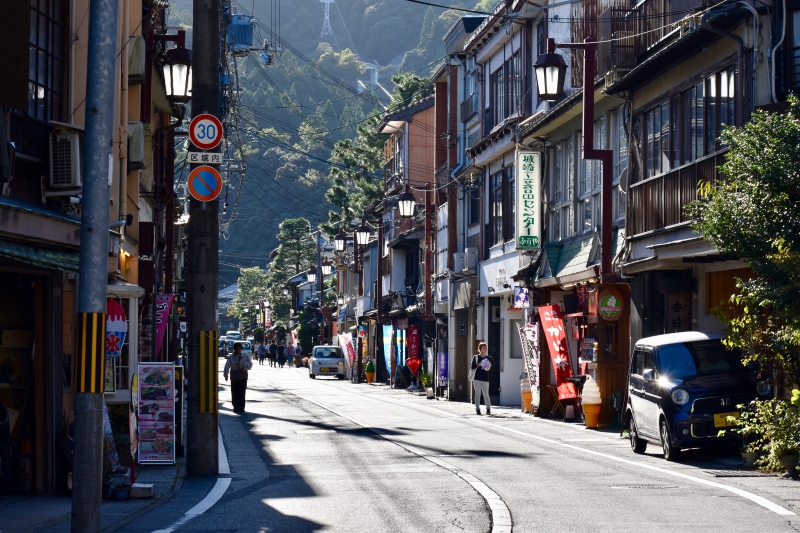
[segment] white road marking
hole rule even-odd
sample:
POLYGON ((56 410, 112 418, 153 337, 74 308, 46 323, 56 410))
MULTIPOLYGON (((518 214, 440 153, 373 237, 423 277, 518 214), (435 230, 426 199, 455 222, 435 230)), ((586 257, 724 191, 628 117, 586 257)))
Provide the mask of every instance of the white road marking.
POLYGON ((230 475, 230 469, 227 457, 225 450, 222 435, 221 430, 218 426, 218 462, 219 466, 218 470, 220 475, 230 475))
POLYGON ((335 433, 335 430, 325 429, 317 429, 313 430, 298 430, 294 433, 301 434, 318 434, 335 433))
POLYGON ((273 383, 275 387, 283 390, 332 413, 376 434, 398 446, 451 472, 469 483, 484 499, 489 506, 492 518, 492 526, 491 533, 512 533, 512 521, 510 511, 501 497, 476 477, 432 455, 427 454, 412 446, 392 438, 389 433, 381 429, 366 424, 354 418, 315 401, 296 392, 285 388, 273 383))
MULTIPOLYGON (((492 423, 483 418, 458 415, 451 412, 405 400, 382 397, 376 395, 372 396, 391 403, 400 404, 415 409, 424 409, 451 417, 456 417, 466 421, 492 427, 578 451, 599 456, 648 470, 659 472, 730 492, 749 500, 781 516, 795 516, 795 513, 765 498, 739 488, 708 480, 680 472, 658 467, 585 448, 569 444, 563 441, 550 439, 492 423)), ((363 394, 350 390, 348 392, 356 394, 363 394)))
MULTIPOLYGON (((230 485, 232 480, 230 477, 219 477, 216 482, 215 485, 202 501, 185 513, 182 517, 166 528, 153 531, 152 533, 171 533, 184 524, 194 518, 204 513, 216 504, 226 491, 230 485)), ((218 453, 219 465, 218 469, 220 475, 231 475, 229 464, 225 450, 221 431, 218 426, 218 453)))
POLYGON ((741 489, 669 469, 662 468, 600 452, 594 450, 572 445, 564 442, 547 438, 491 423, 480 421, 480 424, 492 427, 559 446, 568 448, 588 454, 594 455, 622 463, 684 479, 730 492, 749 500, 777 514, 784 516, 795 516, 794 512, 784 508, 765 498, 741 489))
POLYGON ((182 517, 166 528, 154 531, 151 533, 172 533, 179 527, 196 517, 203 514, 216 504, 230 486, 232 479, 228 477, 224 478, 218 478, 215 485, 205 498, 194 507, 185 513, 182 517))

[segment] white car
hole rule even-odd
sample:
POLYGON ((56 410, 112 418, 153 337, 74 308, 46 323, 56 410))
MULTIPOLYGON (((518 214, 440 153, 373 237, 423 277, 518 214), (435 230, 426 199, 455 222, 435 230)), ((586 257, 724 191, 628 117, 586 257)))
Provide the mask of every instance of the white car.
POLYGON ((345 361, 343 353, 339 346, 315 346, 308 361, 309 377, 314 380, 318 376, 335 376, 339 379, 345 379, 345 361))
POLYGON ((241 333, 235 330, 229 330, 231 331, 227 331, 225 337, 229 340, 234 340, 238 341, 243 339, 241 333))
POLYGON ((242 354, 244 355, 248 355, 252 357, 252 346, 250 342, 246 341, 235 341, 242 344, 242 354))

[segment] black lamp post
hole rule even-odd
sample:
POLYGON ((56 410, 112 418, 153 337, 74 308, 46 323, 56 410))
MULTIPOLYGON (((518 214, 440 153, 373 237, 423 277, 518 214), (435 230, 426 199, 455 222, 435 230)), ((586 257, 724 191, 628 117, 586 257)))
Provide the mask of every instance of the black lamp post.
POLYGON ((316 267, 312 266, 306 273, 308 283, 312 283, 312 284, 316 282, 317 276, 317 271, 316 267))
POLYGON ((356 241, 359 246, 365 246, 368 244, 371 233, 370 229, 362 219, 361 225, 355 229, 356 241))
POLYGON ((328 276, 332 273, 333 267, 332 268, 332 264, 326 257, 325 261, 322 262, 321 267, 321 272, 323 277, 327 277, 328 276))
POLYGON ((347 236, 340 230, 338 234, 334 238, 334 247, 337 252, 344 252, 346 247, 347 236))
POLYGON ((596 149, 594 141, 594 81, 597 70, 596 61, 597 44, 593 37, 587 37, 582 44, 556 44, 553 38, 547 41, 547 53, 540 56, 534 65, 541 98, 552 102, 562 97, 566 67, 563 59, 555 53, 555 48, 580 49, 584 51, 583 88, 583 98, 582 151, 584 160, 601 160, 602 176, 601 193, 601 283, 612 283, 617 280, 612 270, 612 205, 613 151, 605 149, 596 149))

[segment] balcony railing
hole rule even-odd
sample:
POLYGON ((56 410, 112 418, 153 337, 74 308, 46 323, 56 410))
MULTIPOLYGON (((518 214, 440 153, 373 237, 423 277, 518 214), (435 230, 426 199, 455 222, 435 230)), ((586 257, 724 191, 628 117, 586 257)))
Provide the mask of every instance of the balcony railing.
POLYGON ((633 68, 642 57, 651 48, 669 34, 678 29, 690 29, 699 24, 699 20, 692 14, 710 5, 711 0, 644 0, 633 8, 610 7, 598 17, 598 33, 600 43, 598 53, 600 70, 602 74, 616 68, 633 68))
POLYGON ((793 91, 797 92, 800 91, 800 46, 794 48, 782 50, 778 52, 777 61, 776 75, 779 86, 779 93, 784 96, 793 91))
POLYGON ((630 236, 656 231, 678 224, 692 220, 685 211, 685 206, 697 199, 697 187, 699 181, 714 183, 723 177, 717 168, 723 163, 727 149, 710 155, 689 164, 630 186, 628 193, 628 207, 627 222, 630 236))
POLYGON ((479 99, 477 93, 471 93, 461 104, 461 122, 464 123, 468 122, 473 116, 479 112, 479 99))

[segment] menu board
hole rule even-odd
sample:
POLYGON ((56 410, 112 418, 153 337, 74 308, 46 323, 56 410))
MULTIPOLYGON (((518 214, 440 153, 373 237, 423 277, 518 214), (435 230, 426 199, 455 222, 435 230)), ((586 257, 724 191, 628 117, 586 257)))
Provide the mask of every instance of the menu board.
POLYGON ((139 420, 138 445, 138 457, 140 463, 175 463, 175 372, 174 363, 148 363, 140 365, 138 370, 139 382, 138 407, 139 420))

